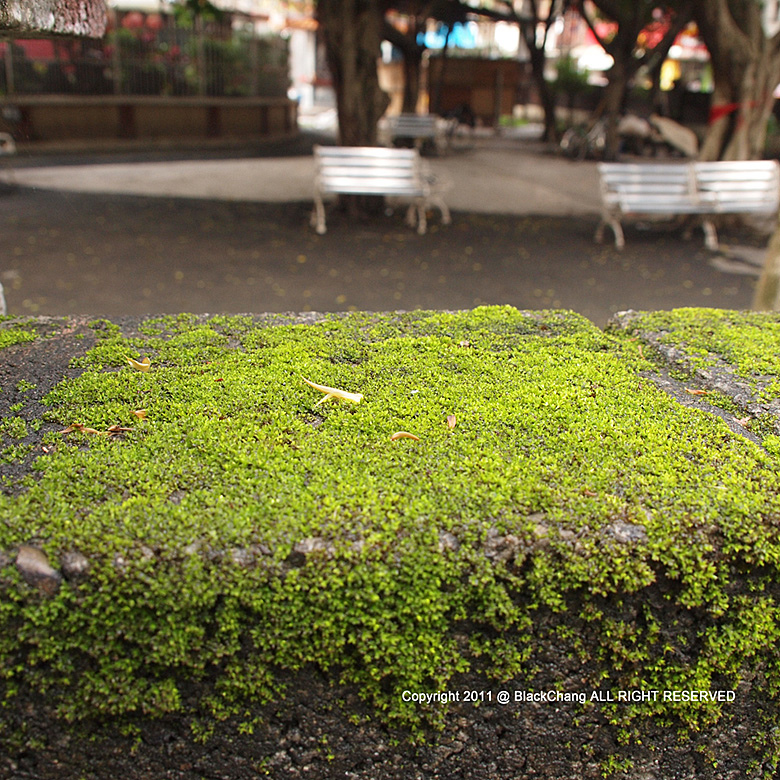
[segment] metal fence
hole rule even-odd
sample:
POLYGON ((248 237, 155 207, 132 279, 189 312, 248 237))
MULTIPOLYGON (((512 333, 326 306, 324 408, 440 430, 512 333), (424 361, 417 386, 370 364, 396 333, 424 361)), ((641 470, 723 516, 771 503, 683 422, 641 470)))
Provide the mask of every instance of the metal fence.
POLYGON ((122 19, 102 40, 74 39, 15 40, 1 43, 0 93, 6 95, 55 94, 99 95, 234 96, 285 97, 290 83, 287 41, 279 36, 257 36, 246 28, 238 29, 232 23, 179 25, 173 16, 150 15, 155 21, 149 25, 141 14, 135 14, 135 24, 122 24, 122 19))

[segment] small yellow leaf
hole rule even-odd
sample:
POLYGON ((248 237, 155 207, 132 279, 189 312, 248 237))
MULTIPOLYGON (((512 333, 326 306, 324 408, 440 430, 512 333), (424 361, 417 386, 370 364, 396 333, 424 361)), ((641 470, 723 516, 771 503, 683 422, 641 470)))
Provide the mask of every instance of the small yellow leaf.
POLYGON ((390 437, 391 441, 395 441, 399 439, 404 438, 411 439, 415 441, 420 441, 419 437, 411 433, 404 431, 400 431, 395 433, 390 437))
POLYGON ((144 357, 141 361, 137 361, 131 358, 126 358, 129 365, 133 368, 142 372, 149 372, 151 362, 149 357, 144 357))
POLYGON ((447 416, 447 422, 448 428, 452 429, 455 428, 456 424, 457 424, 457 420, 455 415, 451 414, 447 416))
POLYGON ((131 413, 135 416, 140 420, 145 420, 147 417, 147 410, 145 409, 139 409, 141 410, 136 410, 131 413))
POLYGON ((65 429, 59 432, 62 434, 65 434, 73 432, 86 433, 98 435, 100 432, 93 428, 87 427, 81 423, 73 423, 65 429))
POLYGON ((305 378, 302 378, 304 382, 313 388, 325 394, 325 396, 317 402, 316 406, 331 398, 349 401, 353 403, 360 403, 363 397, 360 393, 352 393, 342 390, 314 383, 305 378))
POLYGON ((685 392, 686 392, 692 395, 700 396, 704 396, 709 394, 708 390, 695 389, 685 388, 685 392))
POLYGON ((132 431, 132 428, 120 426, 121 425, 112 425, 107 429, 106 434, 110 436, 120 434, 120 433, 132 431))

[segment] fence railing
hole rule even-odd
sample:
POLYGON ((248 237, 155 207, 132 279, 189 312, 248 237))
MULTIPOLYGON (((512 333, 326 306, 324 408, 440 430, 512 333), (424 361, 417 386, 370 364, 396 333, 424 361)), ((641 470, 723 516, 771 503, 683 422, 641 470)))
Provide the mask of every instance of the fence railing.
POLYGON ((245 96, 285 97, 289 86, 288 42, 279 36, 259 37, 242 31, 209 29, 207 25, 178 26, 173 17, 167 17, 160 26, 153 29, 143 26, 137 28, 117 27, 100 40, 15 40, 0 43, 0 93, 5 95, 58 94, 96 95, 245 96))

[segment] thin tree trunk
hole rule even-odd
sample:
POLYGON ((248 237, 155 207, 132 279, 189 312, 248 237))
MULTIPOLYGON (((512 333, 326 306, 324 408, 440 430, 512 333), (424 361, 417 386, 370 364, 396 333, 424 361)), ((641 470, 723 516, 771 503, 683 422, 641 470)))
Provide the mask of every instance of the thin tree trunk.
POLYGON ((411 40, 409 46, 403 49, 404 76, 404 86, 402 112, 407 113, 416 113, 420 94, 420 82, 422 66, 422 48, 416 43, 417 23, 413 18, 408 36, 411 40))
POLYGON ((442 94, 446 76, 446 69, 448 58, 449 43, 452 30, 452 25, 448 25, 444 43, 440 57, 440 67, 436 87, 435 96, 433 102, 433 113, 440 115, 442 112, 442 94))
POLYGON ((606 139, 604 153, 604 160, 616 160, 619 153, 620 140, 617 128, 620 115, 624 106, 629 80, 626 70, 617 59, 608 74, 609 81, 605 88, 601 103, 602 113, 606 118, 606 139))
POLYGON ((761 275, 756 288, 753 303, 753 309, 761 311, 780 311, 780 223, 776 229, 769 243, 761 275))
POLYGON ((556 103, 555 96, 546 79, 544 73, 546 58, 544 50, 537 47, 530 42, 527 42, 530 54, 533 78, 537 88, 544 115, 544 129, 543 140, 552 143, 558 143, 558 134, 556 118, 556 103))
POLYGON ((409 23, 409 29, 404 33, 397 29, 385 18, 382 23, 382 37, 401 51, 403 58, 403 64, 404 82, 402 108, 402 113, 416 113, 418 105, 421 85, 422 57, 424 49, 416 42, 419 25, 417 18, 413 17, 409 23))

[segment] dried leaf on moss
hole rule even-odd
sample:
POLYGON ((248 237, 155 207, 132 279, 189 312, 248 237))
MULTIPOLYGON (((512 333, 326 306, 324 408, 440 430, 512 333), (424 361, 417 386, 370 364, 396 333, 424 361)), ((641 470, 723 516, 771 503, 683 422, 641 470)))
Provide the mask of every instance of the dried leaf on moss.
POLYGON ((142 372, 148 372, 150 368, 151 362, 148 356, 139 361, 132 358, 127 358, 127 361, 130 366, 135 369, 142 372))

